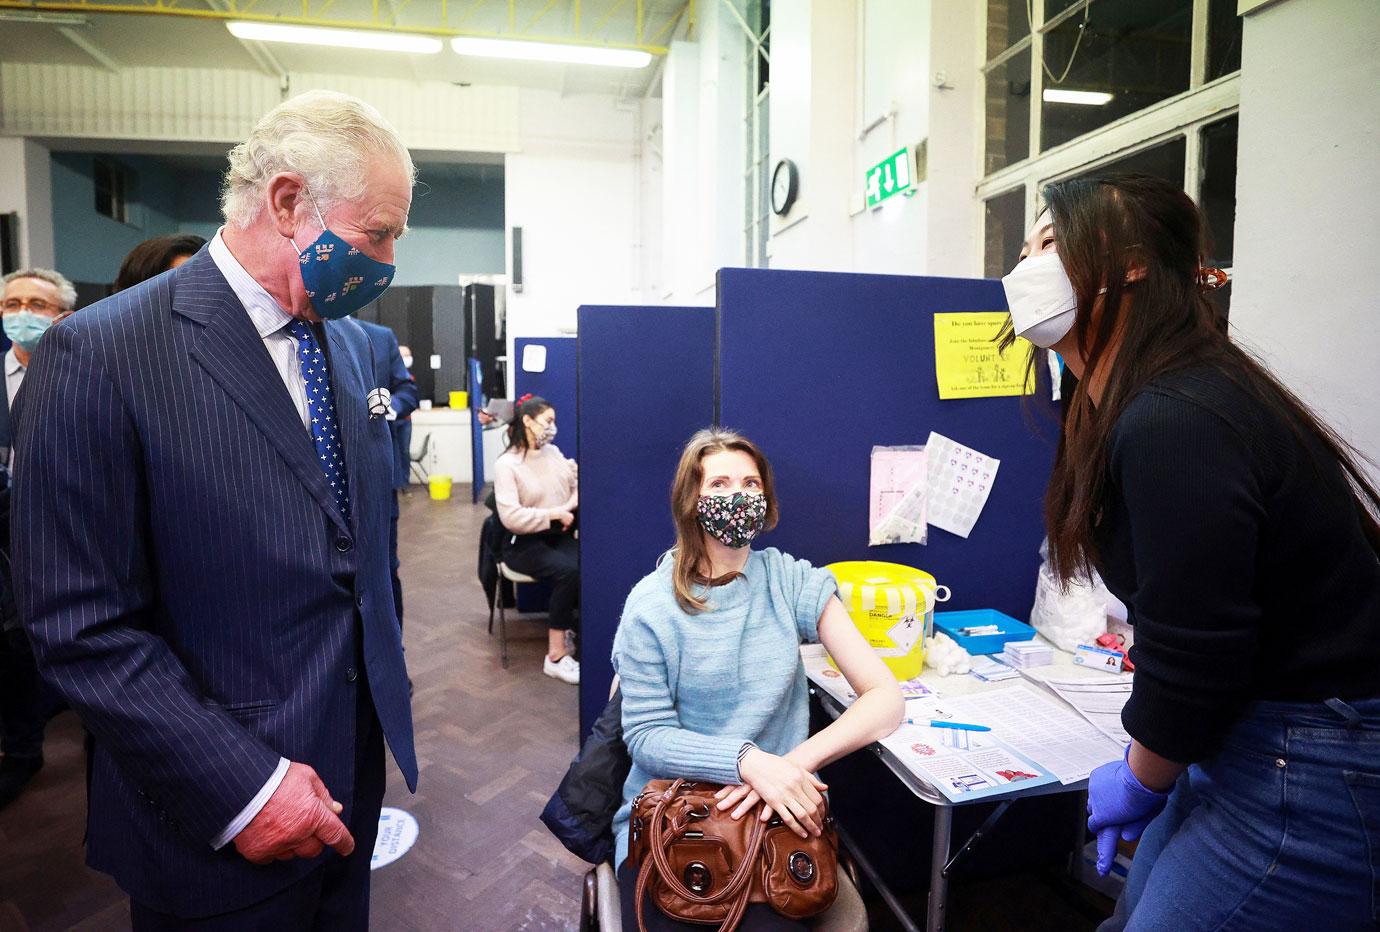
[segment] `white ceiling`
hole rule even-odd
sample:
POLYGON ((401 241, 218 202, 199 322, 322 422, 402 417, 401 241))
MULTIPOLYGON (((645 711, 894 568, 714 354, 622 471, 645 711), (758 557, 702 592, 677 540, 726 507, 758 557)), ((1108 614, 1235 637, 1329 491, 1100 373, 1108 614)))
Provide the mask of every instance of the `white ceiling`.
MULTIPOLYGON (((221 21, 162 14, 84 14, 85 24, 64 27, 84 42, 71 40, 58 25, 0 20, 0 61, 95 65, 100 55, 122 67, 207 67, 264 71, 273 67, 248 46, 264 49, 284 71, 347 74, 478 84, 544 88, 570 93, 642 94, 654 79, 658 61, 639 70, 463 58, 446 47, 439 55, 422 55, 338 49, 278 43, 244 43, 230 35, 221 21), (95 47, 98 57, 81 48, 82 43, 95 47)), ((584 0, 578 3, 581 13, 580 34, 585 40, 636 44, 635 0, 584 0)), ((514 34, 558 40, 575 36, 574 13, 578 0, 515 0, 514 34)), ((502 0, 449 0, 449 27, 488 33, 509 32, 508 4, 502 0)), ((400 9, 396 21, 400 28, 444 28, 439 0, 393 1, 400 9)), ((685 0, 643 0, 645 41, 648 45, 685 5, 685 0)), ((372 0, 337 0, 325 14, 328 19, 367 22, 372 17, 372 0)), ((254 12, 301 15, 301 6, 287 0, 263 0, 254 12)), ((195 9, 219 8, 215 0, 182 0, 195 9)), ((683 16, 674 33, 683 37, 686 23, 683 16)), ((670 44, 670 31, 656 44, 670 44)), ((379 6, 389 11, 389 0, 379 6)))

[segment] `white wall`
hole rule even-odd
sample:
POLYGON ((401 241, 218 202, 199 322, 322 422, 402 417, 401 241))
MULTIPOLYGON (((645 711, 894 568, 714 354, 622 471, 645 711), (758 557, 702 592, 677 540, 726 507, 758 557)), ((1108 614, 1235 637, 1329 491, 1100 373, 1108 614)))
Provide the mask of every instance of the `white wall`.
POLYGON ((714 301, 715 273, 719 267, 743 265, 745 258, 745 192, 746 136, 745 113, 749 48, 744 31, 720 2, 700 4, 694 42, 675 41, 667 60, 663 89, 663 131, 660 147, 664 155, 663 200, 665 207, 659 232, 663 254, 663 283, 658 298, 680 304, 708 304, 714 301))
POLYGON ((981 175, 983 148, 983 78, 979 71, 982 61, 983 5, 964 0, 931 0, 929 71, 927 89, 929 100, 928 152, 928 179, 921 194, 927 218, 925 274, 941 276, 980 277, 983 273, 983 207, 974 192, 981 175), (938 86, 941 75, 946 86, 938 86))
POLYGON ((513 338, 527 336, 550 336, 575 328, 579 304, 636 302, 642 299, 642 265, 636 239, 640 217, 640 102, 593 95, 563 97, 555 92, 525 89, 521 93, 521 149, 505 157, 505 218, 509 233, 509 262, 512 227, 523 227, 523 291, 508 290, 507 313, 510 355, 513 338))
POLYGON ((842 271, 856 269, 850 208, 856 192, 862 190, 862 172, 855 169, 855 145, 859 123, 856 93, 859 78, 856 42, 858 15, 853 0, 802 0, 773 7, 770 160, 773 166, 784 158, 796 162, 800 173, 800 195, 794 208, 783 218, 773 218, 769 250, 771 267, 842 271))
POLYGON ((19 218, 19 262, 21 266, 53 267, 55 263, 51 176, 49 150, 30 140, 19 138, 0 138, 0 213, 17 213, 19 218))
POLYGON ((1374 0, 1283 0, 1244 17, 1232 323, 1242 341, 1258 349, 1277 372, 1365 454, 1380 462, 1380 313, 1372 274, 1380 256, 1380 103, 1380 20, 1374 0))
MULTIPOLYGON (((771 44, 770 165, 791 158, 801 172, 798 202, 784 218, 771 218, 770 266, 778 268, 969 276, 981 273, 981 208, 974 194, 981 166, 979 65, 982 5, 966 0, 795 0, 773 6, 771 44), (871 210, 864 209, 865 170, 902 148, 928 140, 928 178, 911 197, 896 197, 871 210), (950 87, 936 88, 934 74, 943 71, 950 87)), ((666 244, 668 261, 677 265, 680 281, 708 282, 715 266, 704 248, 672 249, 677 230, 671 198, 699 190, 686 209, 729 211, 723 199, 726 188, 741 176, 742 160, 728 158, 729 143, 718 140, 719 167, 705 165, 702 132, 698 160, 678 154, 684 108, 714 109, 684 88, 676 50, 668 63, 666 106, 667 206, 666 244), (717 202, 706 196, 706 183, 712 186, 717 202)), ((744 78, 720 68, 719 85, 744 78)), ((742 202, 732 206, 741 226, 742 202)), ((670 290, 680 298, 685 288, 670 290)))

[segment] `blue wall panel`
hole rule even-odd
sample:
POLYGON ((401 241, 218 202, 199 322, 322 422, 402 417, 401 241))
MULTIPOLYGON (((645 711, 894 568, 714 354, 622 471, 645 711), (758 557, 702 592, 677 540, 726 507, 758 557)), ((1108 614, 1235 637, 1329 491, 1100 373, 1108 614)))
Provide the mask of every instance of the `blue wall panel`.
POLYGON ((878 559, 925 569, 953 590, 952 609, 991 607, 1025 620, 1032 606, 1043 528, 1040 509, 1058 435, 1056 410, 1043 386, 1033 399, 1001 398, 939 401, 934 368, 933 313, 1006 309, 999 281, 766 270, 724 269, 718 286, 719 420, 759 443, 774 466, 781 508, 781 525, 762 542, 820 565, 841 560, 878 559), (869 463, 872 445, 924 444, 931 429, 1001 460, 991 497, 968 540, 931 527, 928 545, 868 546, 869 463))
POLYGON ((713 415, 714 310, 709 308, 588 306, 579 308, 579 385, 582 671, 580 717, 582 739, 606 704, 612 677, 610 648, 629 590, 654 568, 657 558, 675 543, 670 513, 669 490, 682 446, 695 430, 710 425, 713 415))
POLYGON ((577 340, 572 337, 552 338, 519 338, 515 340, 515 357, 510 363, 510 371, 514 372, 515 399, 529 393, 545 398, 556 409, 558 432, 556 445, 567 458, 578 459, 577 402, 576 382, 577 340), (538 345, 546 347, 546 364, 543 372, 529 372, 524 370, 522 364, 525 346, 538 345))
MULTIPOLYGON (((570 337, 554 338, 520 338, 515 341, 515 359, 510 363, 515 373, 515 399, 529 393, 544 398, 556 409, 558 432, 556 445, 567 458, 578 460, 576 373, 577 340, 570 337), (522 367, 524 347, 535 344, 546 347, 546 364, 542 372, 527 372, 522 367)), ((521 613, 545 612, 550 596, 550 587, 543 583, 517 587, 517 607, 521 613)))

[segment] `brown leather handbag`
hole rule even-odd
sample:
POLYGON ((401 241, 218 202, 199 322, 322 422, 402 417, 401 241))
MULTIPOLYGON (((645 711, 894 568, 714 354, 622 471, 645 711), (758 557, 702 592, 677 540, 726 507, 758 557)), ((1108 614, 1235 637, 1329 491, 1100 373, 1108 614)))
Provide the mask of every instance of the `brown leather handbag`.
POLYGON ((749 903, 765 903, 781 914, 798 920, 813 917, 830 908, 837 895, 837 837, 826 807, 822 813, 823 836, 802 839, 777 817, 765 824, 751 813, 738 820, 718 809, 715 797, 721 785, 676 779, 651 781, 634 801, 630 817, 629 856, 638 872, 635 902, 639 929, 646 932, 643 911, 647 897, 668 916, 679 921, 718 926, 721 932, 736 930, 749 903))

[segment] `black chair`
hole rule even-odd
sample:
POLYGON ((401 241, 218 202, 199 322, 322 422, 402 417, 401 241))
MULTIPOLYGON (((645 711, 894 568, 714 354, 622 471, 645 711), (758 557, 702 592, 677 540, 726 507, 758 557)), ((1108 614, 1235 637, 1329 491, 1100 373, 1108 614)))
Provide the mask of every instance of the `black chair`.
POLYGON ((425 459, 429 451, 431 440, 431 433, 426 433, 423 438, 420 448, 415 454, 409 451, 410 473, 418 476, 421 483, 426 484, 429 479, 429 472, 424 464, 425 459))

